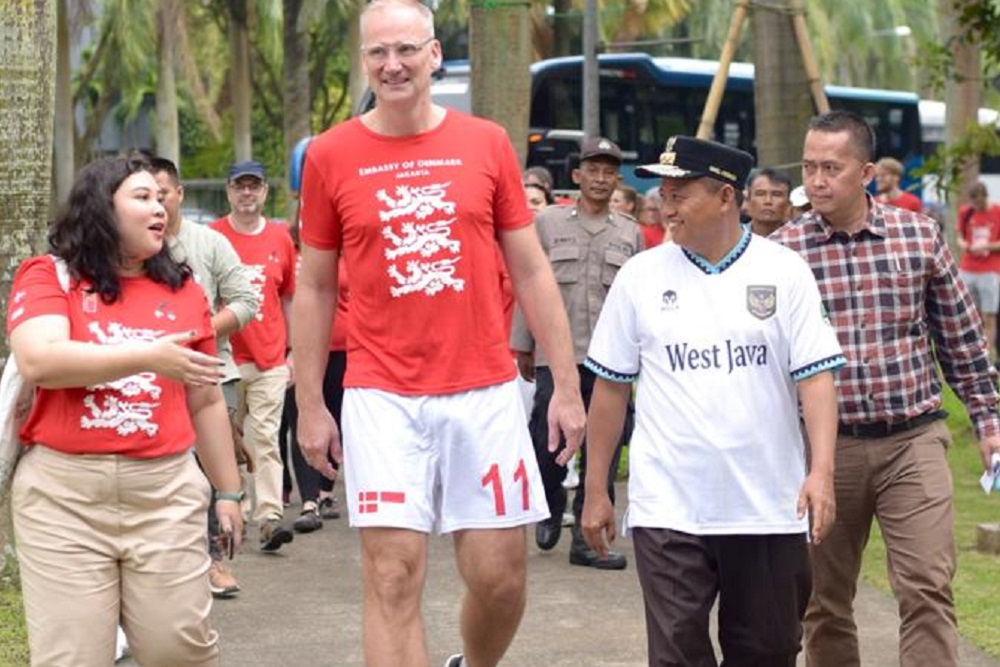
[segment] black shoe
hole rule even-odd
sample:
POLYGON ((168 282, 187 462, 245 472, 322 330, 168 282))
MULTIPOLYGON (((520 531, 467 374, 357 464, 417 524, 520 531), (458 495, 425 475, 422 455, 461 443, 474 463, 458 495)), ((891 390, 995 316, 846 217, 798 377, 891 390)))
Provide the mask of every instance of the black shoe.
POLYGON ((444 667, 462 667, 463 663, 463 654, 456 654, 449 657, 445 662, 444 667))
POLYGON ((294 538, 294 534, 287 528, 281 524, 280 519, 269 519, 261 526, 260 533, 260 548, 262 551, 269 552, 277 551, 284 544, 292 542, 294 538))
POLYGON ((324 519, 331 519, 331 520, 340 518, 341 514, 336 508, 337 500, 332 496, 326 496, 319 501, 319 508, 320 516, 324 519))
POLYGON ((591 548, 581 539, 574 539, 570 549, 569 562, 573 565, 591 567, 602 570, 624 570, 627 566, 627 560, 624 555, 609 551, 606 557, 601 557, 599 553, 591 548))
POLYGON ((562 525, 562 517, 560 516, 555 519, 551 518, 540 521, 536 525, 536 544, 542 550, 547 551, 553 549, 557 544, 561 536, 562 525))
POLYGON ((296 533, 308 533, 313 532, 323 527, 323 522, 321 518, 316 504, 307 502, 299 517, 293 523, 293 528, 296 533))

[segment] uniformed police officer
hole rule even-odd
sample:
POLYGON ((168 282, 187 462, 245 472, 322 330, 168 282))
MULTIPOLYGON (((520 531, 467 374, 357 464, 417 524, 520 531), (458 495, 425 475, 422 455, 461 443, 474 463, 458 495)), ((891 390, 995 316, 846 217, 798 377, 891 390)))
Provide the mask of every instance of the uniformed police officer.
MULTIPOLYGON (((537 215, 536 228, 552 266, 570 322, 584 403, 588 405, 595 374, 583 366, 591 335, 614 277, 626 260, 643 249, 640 227, 631 216, 611 211, 608 205, 620 179, 621 151, 615 143, 605 138, 592 138, 582 143, 579 167, 572 172, 573 181, 580 187, 580 197, 575 204, 550 206, 537 215)), ((534 342, 519 312, 515 317, 510 347, 518 353, 518 365, 525 379, 535 378, 536 390, 529 426, 544 484, 551 517, 536 525, 536 542, 542 550, 552 549, 559 540, 568 495, 562 485, 567 470, 555 462, 555 453, 548 451, 547 412, 553 389, 553 378, 546 359, 534 350, 534 342)), ((614 552, 602 557, 585 543, 578 529, 584 501, 582 484, 576 494, 573 505, 575 520, 570 558, 572 564, 608 569, 624 569, 628 563, 623 555, 614 552)), ((613 481, 617 465, 613 465, 608 477, 609 493, 614 497, 613 481)), ((586 452, 581 448, 581 477, 585 474, 586 452)), ((617 463, 621 448, 620 444, 615 457, 617 463)))

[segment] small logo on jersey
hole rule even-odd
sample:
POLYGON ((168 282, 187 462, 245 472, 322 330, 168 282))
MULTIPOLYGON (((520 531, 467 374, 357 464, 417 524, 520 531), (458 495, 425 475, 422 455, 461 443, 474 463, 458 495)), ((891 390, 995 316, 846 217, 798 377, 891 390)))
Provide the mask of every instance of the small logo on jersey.
POLYGON ((776 287, 772 285, 758 286, 751 285, 747 287, 747 310, 755 317, 762 320, 768 319, 776 313, 776 287))
POLYGON ((661 300, 661 311, 671 310, 669 311, 677 310, 678 306, 677 302, 678 298, 677 293, 673 290, 667 290, 662 293, 661 300))
POLYGON ((156 309, 154 312, 154 316, 158 319, 166 318, 170 321, 175 321, 177 317, 170 303, 166 301, 163 301, 158 304, 156 309))
POLYGON ((89 292, 84 295, 82 303, 82 309, 84 313, 91 314, 95 314, 97 311, 97 294, 94 292, 89 292))

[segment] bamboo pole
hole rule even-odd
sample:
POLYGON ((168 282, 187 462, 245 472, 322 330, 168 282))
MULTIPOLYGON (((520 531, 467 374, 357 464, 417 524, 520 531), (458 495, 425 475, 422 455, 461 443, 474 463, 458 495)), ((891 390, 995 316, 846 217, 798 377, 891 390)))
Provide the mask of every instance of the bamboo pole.
POLYGON ((804 16, 804 8, 801 0, 791 0, 792 19, 797 42, 800 50, 811 94, 818 113, 823 114, 830 111, 830 106, 823 87, 804 16))
POLYGON ((750 0, 738 0, 719 61, 719 65, 710 88, 696 136, 700 139, 711 139, 715 122, 727 81, 729 67, 738 44, 746 18, 750 0))

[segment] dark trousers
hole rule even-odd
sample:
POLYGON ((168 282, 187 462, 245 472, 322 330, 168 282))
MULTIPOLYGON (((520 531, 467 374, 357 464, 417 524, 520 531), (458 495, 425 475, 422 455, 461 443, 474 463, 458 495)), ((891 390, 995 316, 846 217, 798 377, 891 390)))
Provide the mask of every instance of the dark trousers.
MULTIPOLYGON (((548 367, 537 367, 535 379, 536 388, 533 406, 529 422, 529 429, 545 490, 546 498, 553 521, 560 521, 567 507, 567 491, 562 485, 567 475, 566 467, 556 463, 556 455, 566 445, 563 439, 557 452, 548 452, 548 432, 547 415, 554 388, 552 373, 548 367)), ((622 444, 630 440, 633 420, 630 401, 622 436, 615 451, 608 475, 608 489, 611 500, 615 500, 614 483, 621 455, 622 444)), ((581 482, 574 497, 573 511, 578 526, 585 500, 585 485, 582 480, 586 477, 586 443, 580 449, 580 472, 581 482)), ((582 365, 577 367, 579 372, 582 398, 585 408, 589 408, 596 375, 582 365)))
MULTIPOLYGON (((291 491, 291 480, 287 458, 290 449, 295 479, 302 501, 317 501, 320 491, 331 492, 335 482, 328 479, 308 464, 297 443, 297 424, 298 416, 293 387, 287 391, 279 434, 279 446, 285 466, 285 489, 291 491)), ((327 408, 340 429, 343 392, 343 380, 346 369, 346 351, 330 351, 323 382, 323 396, 327 408)))
POLYGON ((697 536, 667 529, 634 528, 632 533, 638 574, 645 603, 649 662, 650 667, 716 667, 717 663, 709 633, 709 617, 715 598, 719 598, 719 641, 723 655, 722 667, 794 667, 802 638, 802 619, 811 593, 811 574, 806 534, 697 536))

